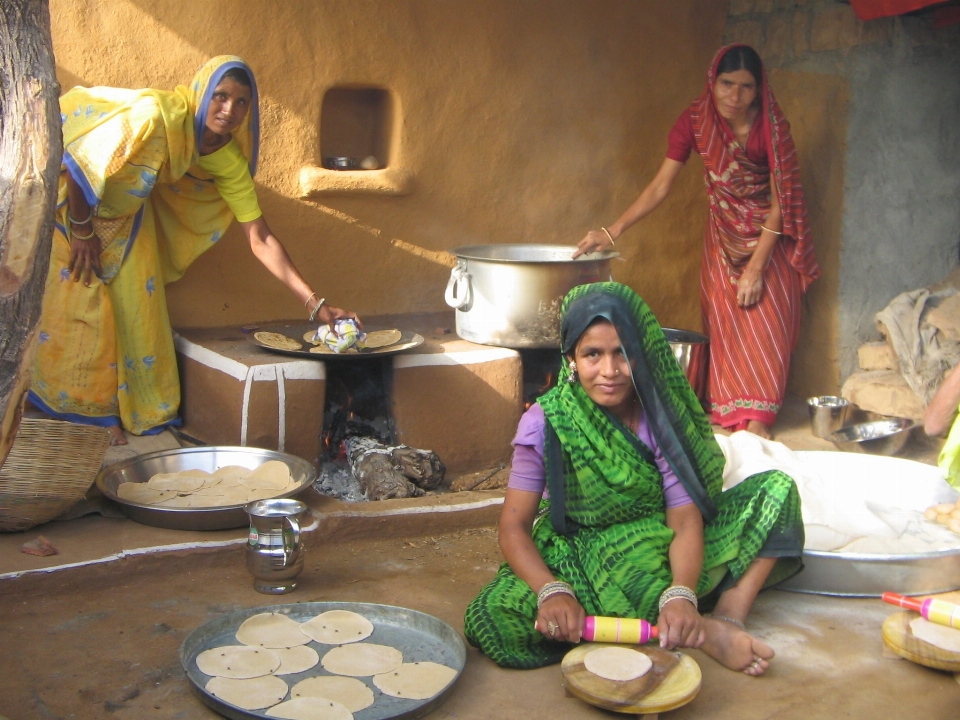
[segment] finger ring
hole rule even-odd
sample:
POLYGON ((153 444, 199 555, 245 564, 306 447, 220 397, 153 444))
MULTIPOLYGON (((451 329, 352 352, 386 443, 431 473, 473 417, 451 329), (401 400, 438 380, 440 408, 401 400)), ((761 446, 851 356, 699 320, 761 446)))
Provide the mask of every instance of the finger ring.
POLYGON ((754 663, 750 666, 752 669, 756 669, 759 665, 761 661, 761 659, 758 659, 754 661, 754 663))
POLYGON ((552 621, 548 621, 547 625, 550 636, 553 637, 558 629, 558 625, 552 621))

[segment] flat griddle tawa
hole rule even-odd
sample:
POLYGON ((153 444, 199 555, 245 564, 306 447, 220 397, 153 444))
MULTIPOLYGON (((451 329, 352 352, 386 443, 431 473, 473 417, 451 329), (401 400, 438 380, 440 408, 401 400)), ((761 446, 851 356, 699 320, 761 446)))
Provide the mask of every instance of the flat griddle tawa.
POLYGON ((882 635, 884 643, 896 654, 915 663, 936 669, 960 673, 960 653, 945 650, 929 643, 913 635, 910 626, 910 622, 920 616, 916 612, 900 611, 889 616, 882 625, 882 635))
MULTIPOLYGON (((393 344, 377 348, 360 349, 353 352, 337 353, 333 352, 311 353, 310 348, 315 347, 304 340, 305 333, 317 330, 317 324, 303 323, 292 323, 258 326, 247 334, 248 341, 254 345, 274 353, 317 360, 352 360, 396 354, 419 346, 425 342, 424 337, 417 333, 409 331, 402 331, 400 340, 393 344), (283 335, 299 343, 301 347, 297 350, 288 350, 272 347, 261 342, 256 337, 256 332, 271 332, 283 335)), ((391 328, 373 328, 364 328, 368 331, 391 328)))
MULTIPOLYGON (((695 698, 701 686, 701 670, 691 657, 682 653, 667 651, 655 646, 644 646, 631 648, 648 656, 653 663, 652 669, 645 675, 632 681, 622 682, 607 680, 587 671, 583 661, 584 656, 592 650, 612 645, 605 643, 583 643, 572 649, 564 658, 560 667, 566 688, 571 694, 588 703, 605 709, 628 714, 654 715, 681 707, 695 698)), ((622 648, 631 646, 617 645, 622 648)))

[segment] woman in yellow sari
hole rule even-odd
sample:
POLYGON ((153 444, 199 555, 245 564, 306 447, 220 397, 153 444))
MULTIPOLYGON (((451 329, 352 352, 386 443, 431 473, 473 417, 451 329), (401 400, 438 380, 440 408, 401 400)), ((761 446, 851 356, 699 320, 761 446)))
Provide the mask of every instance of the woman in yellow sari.
POLYGON ((189 86, 170 91, 76 87, 60 98, 65 153, 60 180, 56 222, 30 397, 32 403, 54 417, 111 428, 117 443, 125 443, 122 428, 136 434, 152 434, 179 422, 180 386, 163 286, 180 278, 191 263, 220 239, 236 216, 257 258, 301 300, 312 319, 321 324, 356 315, 326 304, 304 280, 261 215, 252 179, 256 169, 259 140, 258 96, 253 73, 241 58, 221 55, 205 63, 189 86))

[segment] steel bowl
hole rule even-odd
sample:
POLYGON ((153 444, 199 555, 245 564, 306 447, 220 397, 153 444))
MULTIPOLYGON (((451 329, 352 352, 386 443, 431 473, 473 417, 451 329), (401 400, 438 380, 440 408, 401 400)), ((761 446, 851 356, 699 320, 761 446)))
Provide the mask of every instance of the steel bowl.
POLYGON ((691 331, 669 328, 663 328, 664 333, 677 360, 700 401, 704 402, 707 396, 709 340, 705 335, 691 331))
POLYGON ((842 397, 834 396, 815 396, 807 400, 811 421, 811 429, 814 436, 820 438, 826 438, 833 433, 842 429, 846 426, 852 407, 850 402, 842 397))
POLYGON ((324 164, 327 169, 336 170, 348 170, 355 169, 357 164, 355 158, 343 156, 330 156, 324 158, 324 164))
POLYGON ((851 425, 841 429, 827 436, 828 440, 841 450, 849 452, 857 452, 878 455, 893 455, 901 450, 909 438, 911 430, 915 425, 915 421, 905 418, 891 418, 884 420, 879 420, 851 425))
POLYGON ((131 519, 146 525, 177 530, 218 530, 248 526, 249 519, 244 509, 247 503, 206 508, 183 508, 150 506, 119 498, 116 490, 122 482, 146 482, 155 474, 197 469, 209 472, 228 465, 237 465, 252 469, 270 460, 285 462, 297 484, 294 489, 284 492, 276 497, 291 497, 313 483, 316 476, 315 468, 304 459, 282 452, 249 447, 212 446, 166 450, 138 456, 102 469, 96 479, 96 485, 105 496, 118 504, 123 512, 131 519))

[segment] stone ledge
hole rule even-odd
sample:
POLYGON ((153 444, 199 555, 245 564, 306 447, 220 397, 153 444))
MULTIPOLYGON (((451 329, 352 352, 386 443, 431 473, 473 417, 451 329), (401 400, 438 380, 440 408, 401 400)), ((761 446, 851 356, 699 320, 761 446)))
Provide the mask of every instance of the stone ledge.
POLYGON ((841 393, 843 397, 863 410, 877 413, 888 416, 909 418, 918 421, 922 421, 925 405, 908 385, 899 372, 887 370, 857 371, 844 382, 841 393))
POLYGON ((331 194, 373 194, 403 196, 413 192, 413 180, 410 174, 400 169, 390 168, 379 170, 354 170, 336 171, 313 165, 304 165, 300 171, 300 198, 308 198, 331 194))
POLYGON ((888 370, 897 371, 898 365, 896 356, 891 346, 886 342, 872 342, 862 345, 858 350, 858 361, 860 369, 866 371, 888 370))

